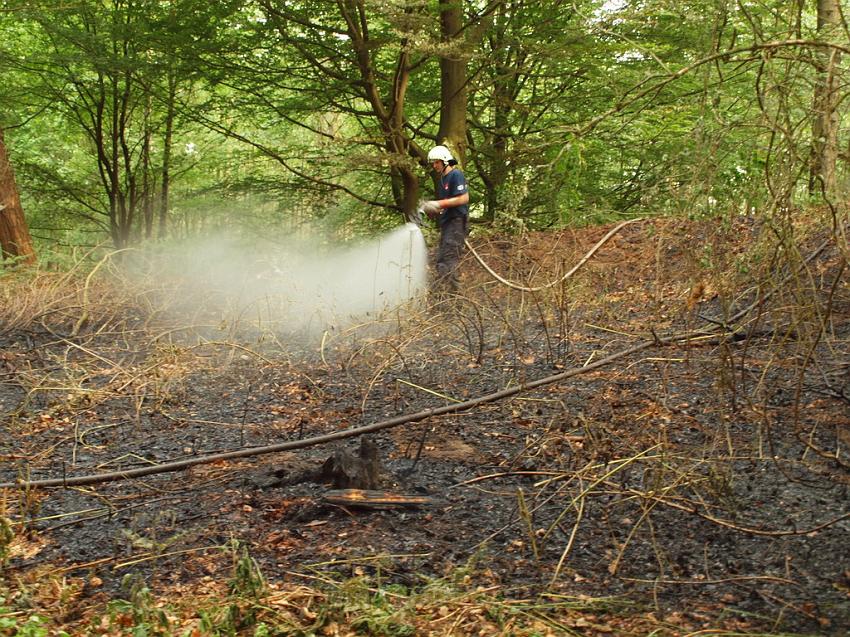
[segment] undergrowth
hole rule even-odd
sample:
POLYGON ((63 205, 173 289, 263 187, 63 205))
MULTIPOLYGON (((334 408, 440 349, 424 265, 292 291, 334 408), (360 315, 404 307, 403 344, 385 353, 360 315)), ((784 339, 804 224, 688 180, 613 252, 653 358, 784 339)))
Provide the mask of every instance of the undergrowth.
MULTIPOLYGON (((352 577, 329 572, 303 573, 270 583, 246 547, 233 541, 225 546, 229 577, 201 582, 181 591, 157 590, 140 576, 125 576, 120 595, 85 597, 81 583, 47 571, 34 582, 0 578, 0 637, 56 635, 195 637, 205 636, 324 635, 510 635, 516 637, 607 634, 629 635, 750 634, 748 618, 731 618, 718 630, 692 624, 681 614, 661 617, 656 606, 641 606, 624 598, 563 595, 575 574, 568 565, 575 538, 580 538, 591 509, 625 519, 606 572, 619 576, 640 533, 650 538, 660 582, 677 571, 662 542, 655 540, 656 511, 703 512, 706 521, 732 532, 749 533, 766 522, 759 516, 748 523, 742 486, 748 475, 733 472, 734 461, 795 468, 802 460, 779 457, 776 399, 790 393, 775 380, 790 377, 798 387, 793 399, 801 405, 809 369, 819 372, 821 394, 847 401, 841 374, 846 374, 846 344, 835 333, 833 301, 846 299, 847 238, 835 236, 841 263, 830 271, 806 264, 793 232, 777 223, 756 242, 726 253, 727 239, 740 229, 724 227, 682 240, 680 226, 632 230, 651 236, 657 258, 637 277, 615 262, 589 267, 585 277, 538 293, 510 294, 483 282, 443 315, 423 315, 413 330, 384 331, 368 340, 349 330, 321 339, 321 362, 361 381, 361 412, 387 396, 379 392, 386 377, 395 379, 396 400, 413 402, 421 391, 444 399, 454 368, 432 364, 432 341, 473 370, 495 359, 507 386, 534 374, 588 364, 598 352, 578 352, 582 337, 592 334, 601 352, 616 338, 627 343, 685 324, 689 329, 704 320, 722 325, 750 302, 755 311, 702 359, 717 366, 709 416, 671 400, 670 376, 690 373, 699 353, 695 346, 672 355, 643 360, 659 382, 632 394, 626 380, 606 385, 596 412, 588 405, 573 414, 563 405, 543 426, 538 414, 513 414, 534 423, 520 459, 555 473, 515 495, 520 534, 538 561, 547 543, 560 542, 548 590, 529 597, 486 575, 486 567, 472 564, 443 577, 398 583, 362 568, 352 577), (703 449, 671 443, 667 426, 676 417, 705 429, 703 449), (629 415, 603 409, 605 404, 628 399, 641 408, 639 427, 629 415), (630 305, 650 305, 652 325, 628 324, 630 305), (740 347, 741 333, 764 345, 740 347), (731 427, 740 422, 737 440, 731 427)), ((272 345, 289 355, 279 341, 242 342, 235 322, 210 325, 200 309, 190 325, 169 325, 165 302, 117 276, 89 277, 72 269, 66 274, 42 273, 5 278, 0 286, 0 336, 37 327, 51 335, 39 368, 21 352, 0 354, 23 397, 9 418, 16 427, 46 426, 68 415, 116 401, 134 422, 182 402, 193 371, 215 367, 201 356, 216 346, 234 356, 261 359, 272 345)), ((15 543, 38 532, 24 523, 36 516, 40 501, 27 490, 14 491, 14 506, 0 499, 0 567, 12 556, 15 543)), ((806 421, 807 411, 796 408, 795 432, 811 455, 846 470, 845 443, 835 422, 806 421)), ((498 265, 528 285, 559 278, 566 266, 561 255, 535 261, 531 244, 498 265)), ((813 224, 798 231, 811 243, 822 229, 813 224)), ((74 449, 87 447, 86 430, 74 434, 74 449)), ((269 339, 261 324, 252 332, 269 339)))
MULTIPOLYGON (((88 605, 81 619, 67 624, 60 618, 68 609, 58 609, 53 617, 30 607, 38 600, 19 597, 16 602, 9 602, 1 595, 8 592, 8 582, 0 583, 0 637, 84 636, 89 637, 220 637, 284 635, 302 637, 371 635, 378 637, 406 637, 432 635, 500 635, 515 637, 548 637, 591 634, 658 635, 686 634, 687 628, 656 619, 652 613, 624 599, 547 594, 534 599, 511 599, 510 590, 498 585, 482 585, 482 571, 465 566, 440 579, 424 580, 415 587, 388 583, 378 576, 365 574, 343 579, 325 572, 320 578, 305 573, 305 581, 321 579, 317 584, 266 585, 257 565, 244 549, 234 544, 235 563, 225 589, 215 593, 175 598, 166 591, 156 596, 140 577, 129 576, 124 579, 122 596, 100 605, 88 605)), ((712 635, 734 635, 739 633, 719 630, 712 635)))
MULTIPOLYGON (((622 597, 594 597, 549 592, 518 598, 513 590, 494 581, 492 573, 475 559, 439 578, 422 577, 413 585, 394 583, 375 566, 376 562, 392 568, 390 558, 345 560, 356 574, 347 578, 331 570, 305 572, 298 576, 303 582, 269 584, 245 546, 234 540, 222 548, 231 561, 229 580, 211 583, 208 590, 196 590, 193 594, 153 591, 140 575, 125 575, 120 596, 94 603, 71 596, 58 601, 39 600, 36 588, 14 591, 10 581, 0 578, 0 637, 264 637, 277 636, 306 637, 368 635, 378 637, 399 637, 461 635, 520 637, 547 637, 599 635, 693 636, 709 634, 728 637, 769 635, 745 630, 696 628, 683 614, 675 613, 660 620, 650 607, 622 597), (53 610, 38 610, 40 602, 53 610)), ((791 633, 768 633, 773 637, 792 637, 791 633)), ((741 617, 740 626, 747 626, 746 617, 741 617)), ((735 625, 734 619, 727 618, 726 625, 735 625)))

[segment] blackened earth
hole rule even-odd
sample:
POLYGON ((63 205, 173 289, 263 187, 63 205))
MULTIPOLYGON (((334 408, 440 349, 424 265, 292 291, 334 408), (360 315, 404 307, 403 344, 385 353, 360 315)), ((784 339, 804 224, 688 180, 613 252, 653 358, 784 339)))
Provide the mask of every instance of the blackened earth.
MULTIPOLYGON (((322 574, 335 577, 380 573, 384 581, 415 586, 462 568, 517 599, 554 594, 611 598, 612 605, 688 620, 692 626, 726 626, 744 620, 749 628, 843 635, 850 624, 850 460, 850 325, 850 288, 837 256, 828 249, 816 263, 818 285, 803 289, 787 283, 743 320, 741 333, 718 336, 717 323, 757 297, 707 269, 694 245, 724 244, 729 261, 759 237, 752 223, 723 231, 698 224, 656 222, 625 227, 576 277, 547 291, 521 294, 489 280, 471 258, 466 261, 462 297, 432 300, 387 327, 331 332, 320 339, 258 332, 245 324, 224 334, 187 328, 161 335, 168 326, 151 320, 143 305, 105 308, 72 337, 73 317, 10 327, 2 333, 0 368, 0 482, 95 474, 320 435, 474 398, 575 368, 665 335, 714 328, 714 335, 652 345, 593 371, 460 412, 394 427, 371 436, 381 451, 383 490, 430 496, 426 507, 371 509, 328 504, 323 497, 332 486, 315 481, 316 470, 338 446, 356 451, 357 439, 88 487, 6 491, 7 517, 25 525, 30 548, 13 553, 7 572, 34 579, 55 571, 87 580, 86 596, 120 596, 125 575, 136 572, 155 590, 206 577, 224 577, 234 541, 247 548, 269 581, 292 582, 322 574), (803 295, 821 314, 790 309, 803 295)), ((524 245, 479 241, 477 246, 498 269, 526 282, 552 279, 582 256, 609 228, 530 236, 524 245)))

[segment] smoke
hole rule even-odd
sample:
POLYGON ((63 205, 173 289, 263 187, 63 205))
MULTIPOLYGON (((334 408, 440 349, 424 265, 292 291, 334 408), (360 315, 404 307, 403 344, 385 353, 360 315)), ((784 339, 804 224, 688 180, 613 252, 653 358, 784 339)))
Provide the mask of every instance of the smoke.
POLYGON ((183 246, 178 254, 162 254, 148 262, 147 275, 157 281, 169 312, 197 329, 214 329, 243 337, 270 331, 277 336, 313 336, 328 331, 342 330, 356 323, 377 320, 391 311, 396 312, 422 296, 427 288, 427 251, 421 231, 415 224, 407 224, 381 237, 352 246, 328 246, 312 240, 260 241, 247 246, 231 239, 210 240, 183 246))

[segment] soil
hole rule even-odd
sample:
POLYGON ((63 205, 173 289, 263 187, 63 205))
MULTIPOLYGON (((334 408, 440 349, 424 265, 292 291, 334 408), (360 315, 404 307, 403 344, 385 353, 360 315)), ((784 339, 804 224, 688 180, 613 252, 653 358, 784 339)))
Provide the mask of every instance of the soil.
MULTIPOLYGON (((232 568, 233 540, 247 548, 268 581, 281 584, 368 574, 411 586, 461 570, 510 598, 561 595, 599 600, 615 610, 650 614, 683 632, 706 627, 842 635, 850 628, 850 455, 850 286, 837 249, 830 245, 798 276, 783 279, 826 235, 810 228, 794 252, 771 248, 770 235, 750 219, 729 223, 658 220, 625 226, 573 277, 544 291, 522 293, 495 282, 467 255, 461 296, 434 300, 406 316, 326 333, 319 339, 230 322, 220 330, 188 327, 188 319, 155 312, 143 293, 118 292, 105 280, 87 322, 74 334, 80 309, 48 307, 30 322, 9 322, 0 333, 0 482, 102 473, 319 435, 474 398, 578 367, 650 340, 653 345, 589 372, 463 411, 398 426, 369 436, 379 449, 381 490, 430 497, 427 506, 368 508, 327 503, 319 468, 339 448, 357 454, 359 439, 196 466, 188 470, 75 488, 5 489, 5 515, 25 528, 13 543, 7 572, 32 587, 56 572, 77 583, 77 608, 122 595, 121 581, 138 573, 156 593, 225 578, 232 568), (742 318, 733 334, 718 325, 761 296, 763 300, 742 318), (665 335, 712 329, 713 334, 666 342, 665 335)), ((494 270, 527 286, 551 281, 579 260, 612 226, 473 241, 494 270)))

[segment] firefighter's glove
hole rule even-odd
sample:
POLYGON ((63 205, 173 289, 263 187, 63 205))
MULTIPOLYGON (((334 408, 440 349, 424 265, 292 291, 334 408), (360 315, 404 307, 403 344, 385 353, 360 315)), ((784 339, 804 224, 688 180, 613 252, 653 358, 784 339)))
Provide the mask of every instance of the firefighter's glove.
POLYGON ((441 208, 438 201, 432 200, 423 202, 422 209, 429 218, 433 220, 439 217, 441 213, 441 208))

